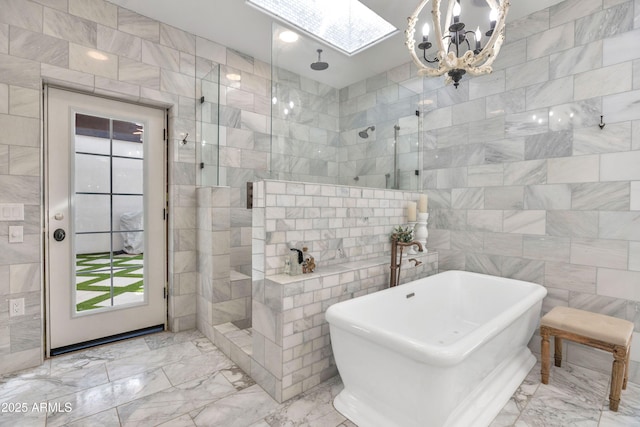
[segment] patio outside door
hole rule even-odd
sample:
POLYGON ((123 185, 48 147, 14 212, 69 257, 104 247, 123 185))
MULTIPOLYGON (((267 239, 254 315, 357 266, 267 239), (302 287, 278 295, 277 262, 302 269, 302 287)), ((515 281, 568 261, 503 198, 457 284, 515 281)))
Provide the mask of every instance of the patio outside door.
POLYGON ((81 343, 99 342, 105 338, 153 327, 162 328, 166 321, 166 234, 165 219, 166 169, 164 136, 165 114, 163 110, 47 87, 46 92, 46 152, 45 156, 46 196, 46 237, 47 329, 49 354, 56 354, 81 343))

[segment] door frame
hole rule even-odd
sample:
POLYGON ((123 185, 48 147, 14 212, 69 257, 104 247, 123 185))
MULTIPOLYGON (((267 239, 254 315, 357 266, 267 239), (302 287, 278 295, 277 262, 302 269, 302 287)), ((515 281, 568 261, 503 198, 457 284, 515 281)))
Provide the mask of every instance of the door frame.
MULTIPOLYGON (((162 166, 163 184, 164 226, 163 225, 164 255, 163 283, 164 291, 164 302, 163 315, 164 330, 168 330, 169 320, 169 216, 169 150, 168 138, 169 132, 169 113, 168 108, 102 95, 45 82, 42 87, 42 115, 43 119, 42 126, 42 206, 41 210, 42 220, 42 261, 43 295, 42 299, 44 316, 44 340, 45 358, 51 357, 51 340, 50 301, 51 289, 49 264, 50 254, 50 235, 49 192, 50 188, 49 177, 49 150, 50 146, 49 135, 48 89, 50 88, 113 101, 149 108, 163 110, 164 133, 162 142, 164 145, 162 166)), ((114 338, 111 342, 119 339, 117 335, 109 338, 114 338)))

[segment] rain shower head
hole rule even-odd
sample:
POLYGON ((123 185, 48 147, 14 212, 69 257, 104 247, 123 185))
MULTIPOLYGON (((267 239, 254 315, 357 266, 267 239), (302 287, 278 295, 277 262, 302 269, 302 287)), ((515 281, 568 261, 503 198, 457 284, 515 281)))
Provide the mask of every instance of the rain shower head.
POLYGON ((374 131, 375 131, 375 126, 370 126, 363 130, 358 133, 358 134, 361 138, 365 139, 369 137, 369 130, 374 131))
POLYGON ((321 57, 322 49, 317 49, 318 55, 318 61, 310 64, 311 69, 318 71, 321 71, 327 69, 330 65, 326 62, 321 62, 321 57))

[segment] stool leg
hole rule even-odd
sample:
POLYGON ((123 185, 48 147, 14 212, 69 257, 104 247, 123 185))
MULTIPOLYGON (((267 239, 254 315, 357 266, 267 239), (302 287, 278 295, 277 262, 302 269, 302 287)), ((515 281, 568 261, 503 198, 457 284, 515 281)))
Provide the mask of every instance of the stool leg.
POLYGON ((562 355, 562 338, 556 335, 555 337, 554 335, 554 358, 555 366, 557 367, 561 367, 562 355))
POLYGON ((624 390, 628 387, 627 386, 629 371, 630 349, 631 351, 631 339, 626 349, 627 354, 626 357, 624 369, 624 376, 622 385, 622 389, 624 390))
POLYGON ((617 412, 620 400, 624 374, 625 363, 627 356, 627 352, 625 347, 615 347, 613 352, 614 358, 612 369, 612 374, 610 396, 610 410, 617 412))
POLYGON ((544 384, 548 384, 549 380, 550 362, 550 353, 549 332, 547 328, 541 326, 540 333, 542 338, 541 345, 541 382, 544 384))

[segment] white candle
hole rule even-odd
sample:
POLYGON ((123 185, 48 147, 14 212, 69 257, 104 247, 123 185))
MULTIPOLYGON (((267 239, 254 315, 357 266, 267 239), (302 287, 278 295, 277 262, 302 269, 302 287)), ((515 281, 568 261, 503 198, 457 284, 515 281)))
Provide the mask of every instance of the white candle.
POLYGON ((416 222, 416 204, 417 203, 409 201, 407 207, 407 216, 408 222, 416 222))
POLYGON ((421 194, 419 200, 418 208, 418 212, 422 213, 426 213, 427 212, 428 204, 428 198, 426 194, 421 194))

